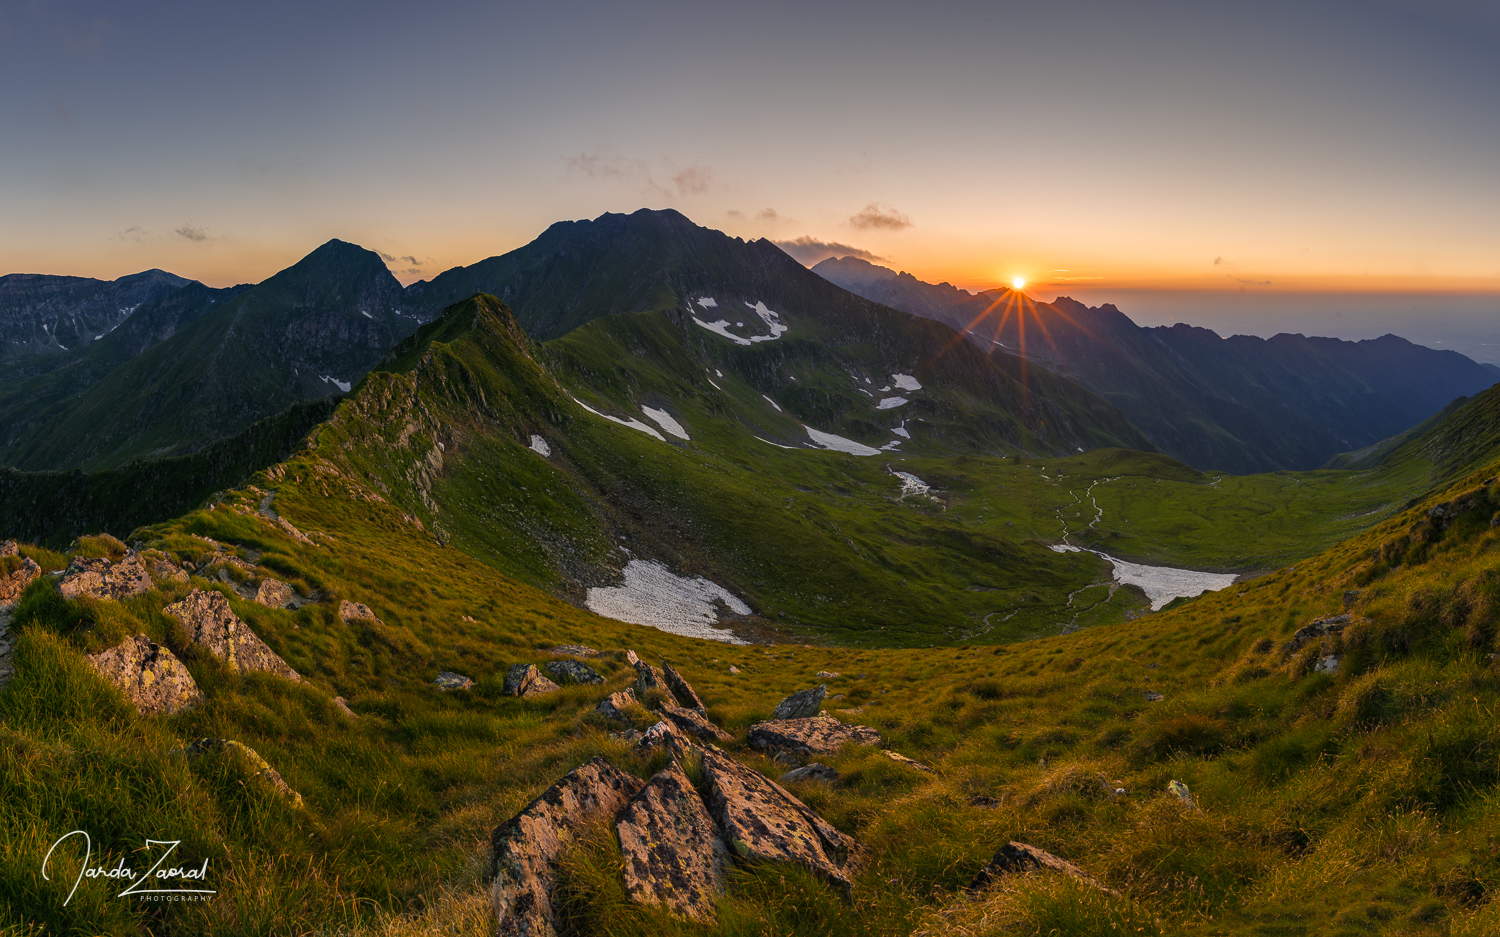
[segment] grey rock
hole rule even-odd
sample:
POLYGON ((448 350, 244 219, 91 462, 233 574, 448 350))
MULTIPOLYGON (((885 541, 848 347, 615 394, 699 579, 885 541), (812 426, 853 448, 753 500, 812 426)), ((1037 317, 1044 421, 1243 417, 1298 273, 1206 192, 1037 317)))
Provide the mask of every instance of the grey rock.
POLYGON ((298 808, 304 807, 303 797, 290 787, 278 772, 253 749, 235 740, 202 738, 170 753, 194 756, 221 753, 233 760, 247 773, 259 779, 298 808))
POLYGON ((732 737, 696 711, 663 703, 658 710, 662 716, 687 735, 706 741, 727 741, 732 737))
POLYGON ((582 826, 598 818, 614 818, 641 789, 644 782, 618 770, 598 756, 567 774, 521 812, 493 830, 490 870, 492 909, 497 937, 556 937, 557 921, 552 893, 558 860, 582 826))
POLYGON ((882 741, 878 731, 870 727, 842 723, 833 716, 822 715, 801 719, 779 720, 758 723, 750 727, 747 740, 751 746, 768 752, 787 751, 802 755, 815 754, 834 754, 847 744, 880 745, 882 741))
POLYGON ((663 660, 662 673, 666 685, 680 706, 696 711, 701 714, 706 716, 706 708, 689 682, 674 668, 667 662, 663 660))
POLYGON ((1196 803, 1196 801, 1187 784, 1174 779, 1169 782, 1167 791, 1177 798, 1187 808, 1196 811, 1200 809, 1196 803))
POLYGON ((826 685, 819 686, 792 694, 778 704, 773 712, 773 720, 786 720, 815 717, 819 714, 820 708, 827 691, 826 685))
POLYGON ((560 690, 557 685, 542 675, 534 664, 523 664, 512 665, 505 678, 503 688, 504 695, 526 698, 531 698, 560 690))
POLYGON ((368 620, 381 623, 369 607, 361 603, 357 603, 347 600, 341 600, 338 612, 339 618, 346 623, 362 620, 368 620))
POLYGON ((659 747, 663 747, 674 754, 679 755, 686 751, 689 743, 685 735, 672 722, 661 720, 650 727, 636 740, 636 746, 643 750, 659 747))
POLYGON ((1145 691, 1143 694, 1144 699, 1148 702, 1159 702, 1165 699, 1164 695, 1153 691, 1145 691))
POLYGON ((1340 634, 1350 621, 1350 615, 1343 614, 1316 619, 1296 631, 1289 642, 1282 647, 1283 658, 1287 657, 1314 641, 1330 636, 1340 634))
POLYGON ((638 698, 647 699, 649 694, 655 692, 671 697, 661 670, 638 658, 634 665, 637 673, 637 679, 635 688, 638 698))
POLYGON ((74 557, 59 584, 59 590, 64 597, 74 599, 85 596, 105 600, 119 600, 144 593, 153 587, 152 578, 136 554, 130 553, 116 564, 105 558, 74 557))
POLYGON ((262 580, 257 590, 254 600, 261 605, 274 608, 283 608, 294 599, 295 592, 289 584, 270 578, 262 580))
POLYGON ((832 768, 819 763, 813 763, 787 772, 780 777, 778 783, 785 785, 793 782, 816 781, 827 783, 832 783, 838 780, 840 776, 839 772, 832 768))
POLYGON ((474 681, 468 677, 454 672, 445 671, 439 673, 432 682, 441 690, 447 690, 468 689, 473 687, 474 681))
POLYGON ((714 748, 703 750, 703 772, 710 789, 708 807, 730 851, 741 860, 797 863, 849 894, 853 885, 844 869, 856 845, 853 839, 835 829, 785 789, 714 748))
POLYGON ((818 679, 825 680, 833 680, 838 679, 842 676, 840 673, 827 671, 820 671, 814 676, 818 679))
POLYGON ((189 584, 189 576, 183 569, 168 559, 154 556, 145 560, 150 575, 156 583, 175 583, 181 585, 189 584))
POLYGON ((11 557, 20 555, 19 544, 13 540, 8 540, 0 543, 0 558, 11 557))
POLYGON ((142 714, 171 714, 183 711, 203 701, 205 697, 186 668, 169 649, 157 644, 144 635, 138 633, 114 647, 85 658, 88 663, 108 681, 120 689, 142 714))
POLYGON ((1012 841, 1001 847, 994 856, 989 864, 984 867, 969 886, 970 890, 980 889, 989 885, 1002 875, 1022 873, 1036 869, 1048 870, 1065 874, 1088 886, 1112 895, 1119 894, 1085 873, 1075 865, 1048 852, 1027 844, 1012 841))
POLYGON ((1315 672, 1331 675, 1337 675, 1340 665, 1340 658, 1336 655, 1330 654, 1318 659, 1314 666, 1315 672))
POLYGON ((715 901, 724 890, 724 877, 728 854, 709 814, 682 768, 673 760, 647 783, 624 808, 615 824, 624 863, 624 887, 630 898, 638 903, 660 905, 681 916, 704 922, 715 920, 715 901))
POLYGON ((627 649, 625 653, 626 660, 629 665, 633 667, 640 663, 640 659, 633 650, 627 649))
POLYGON ((590 684, 589 685, 604 683, 604 678, 588 666, 580 662, 571 660, 545 662, 544 667, 555 681, 559 683, 590 684))
POLYGON ((624 711, 627 707, 634 707, 639 705, 633 690, 628 688, 620 692, 612 694, 597 705, 595 711, 609 718, 621 721, 628 722, 629 718, 624 711))
POLYGON ((244 672, 266 672, 298 682, 302 678, 259 638, 232 610, 226 597, 220 592, 195 589, 181 601, 165 607, 163 612, 180 620, 187 631, 189 644, 198 645, 223 660, 234 670, 244 672))
POLYGON ((882 754, 891 760, 897 763, 925 773, 931 773, 933 770, 930 766, 901 754, 890 750, 883 750, 882 754))
POLYGON ((357 715, 349 706, 346 699, 340 696, 332 699, 334 706, 343 714, 350 718, 358 719, 357 715))
POLYGON ((0 607, 7 607, 15 603, 26 588, 41 576, 41 570, 39 565, 29 557, 25 557, 18 568, 11 572, 8 576, 0 577, 0 607))
POLYGON ((730 665, 728 672, 732 675, 737 675, 741 673, 740 669, 734 665, 730 665))
POLYGON ((564 656, 591 658, 601 656, 599 651, 584 645, 564 645, 550 649, 550 653, 557 655, 564 656))

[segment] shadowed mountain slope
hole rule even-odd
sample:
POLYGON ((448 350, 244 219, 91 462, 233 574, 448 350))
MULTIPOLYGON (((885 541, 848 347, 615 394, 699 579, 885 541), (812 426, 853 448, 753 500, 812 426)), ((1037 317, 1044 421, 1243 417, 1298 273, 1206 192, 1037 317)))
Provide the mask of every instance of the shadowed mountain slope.
POLYGON ((60 355, 100 339, 143 305, 159 299, 193 282, 161 270, 155 269, 109 281, 81 277, 22 274, 0 275, 0 363, 12 368, 30 358, 60 355))
POLYGON ((1267 340, 1251 336, 1222 337, 1209 330, 1181 324, 1170 327, 1141 328, 1111 305, 1091 308, 1063 296, 1048 305, 1008 289, 975 295, 943 283, 935 286, 854 258, 822 262, 813 269, 836 283, 873 300, 948 323, 979 346, 1011 351, 1079 382, 1119 407, 1161 450, 1195 466, 1242 473, 1318 467, 1338 452, 1364 447, 1420 423, 1456 398, 1492 386, 1495 374, 1456 352, 1428 349, 1392 335, 1356 342, 1283 333, 1267 340))

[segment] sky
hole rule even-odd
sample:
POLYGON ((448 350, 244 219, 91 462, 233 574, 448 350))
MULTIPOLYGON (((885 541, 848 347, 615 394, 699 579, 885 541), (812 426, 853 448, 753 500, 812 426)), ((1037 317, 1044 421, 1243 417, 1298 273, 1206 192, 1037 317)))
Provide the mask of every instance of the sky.
POLYGON ((805 261, 846 253, 977 291, 1024 277, 1031 295, 1113 302, 1143 325, 1181 321, 1256 335, 1292 330, 1357 339, 1389 331, 1500 362, 1500 5, 1488 0, 1361 0, 1354 2, 740 3, 284 3, 0 2, 0 271, 113 277, 157 266, 214 285, 260 281, 334 236, 379 251, 404 283, 524 245, 554 221, 665 207, 734 236, 771 238, 805 261))

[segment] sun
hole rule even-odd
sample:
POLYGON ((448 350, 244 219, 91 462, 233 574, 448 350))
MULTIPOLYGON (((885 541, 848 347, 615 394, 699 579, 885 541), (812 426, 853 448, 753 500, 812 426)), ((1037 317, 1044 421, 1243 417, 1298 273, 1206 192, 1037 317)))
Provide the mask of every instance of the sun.
POLYGON ((1016 276, 1012 278, 1012 288, 1018 291, 1024 289, 1026 282, 1026 278, 1022 276, 1016 276))

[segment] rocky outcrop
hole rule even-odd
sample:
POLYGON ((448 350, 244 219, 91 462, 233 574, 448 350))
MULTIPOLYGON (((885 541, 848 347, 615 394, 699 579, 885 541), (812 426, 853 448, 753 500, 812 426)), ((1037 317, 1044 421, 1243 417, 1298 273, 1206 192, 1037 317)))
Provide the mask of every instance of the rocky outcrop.
POLYGON ((296 541, 304 544, 313 545, 313 541, 291 523, 290 521, 283 517, 279 517, 274 521, 279 527, 296 541))
POLYGON ((367 605, 341 599, 338 612, 339 617, 343 622, 348 623, 360 620, 374 621, 379 625, 380 621, 367 605))
POLYGON ((300 808, 304 806, 302 796, 288 785, 278 772, 253 749, 235 740, 202 738, 172 752, 195 756, 216 753, 222 753, 237 762, 243 771, 258 778, 295 807, 300 808))
POLYGON ((64 597, 74 599, 85 596, 105 600, 119 600, 144 593, 153 587, 152 578, 136 554, 131 553, 117 563, 104 558, 74 557, 59 584, 59 590, 64 597))
POLYGON ((856 844, 851 838, 841 833, 780 786, 716 749, 703 750, 703 772, 709 787, 708 809, 731 851, 741 859, 793 863, 804 867, 849 894, 853 886, 845 869, 856 844))
POLYGON ((653 777, 625 807, 615 823, 624 862, 624 886, 631 899, 640 903, 660 905, 684 917, 711 923, 715 917, 715 901, 724 889, 724 872, 728 854, 709 814, 683 769, 674 761, 653 777))
POLYGON ((819 714, 821 705, 827 690, 826 684, 792 694, 778 704, 773 712, 773 720, 788 720, 814 717, 819 714))
POLYGON ((19 544, 13 540, 8 540, 0 543, 0 558, 20 556, 19 544))
POLYGON ((600 656, 600 652, 590 647, 582 645, 564 645, 552 648, 549 652, 555 655, 577 657, 592 658, 600 656))
POLYGON ((680 730, 690 736, 703 741, 727 741, 732 737, 696 711, 665 703, 657 708, 662 716, 680 730))
POLYGON ((510 668, 504 680, 503 689, 504 695, 526 698, 531 698, 560 690, 558 685, 544 677, 534 664, 516 664, 510 668))
POLYGON ((837 753, 845 744, 880 745, 882 740, 878 732, 871 727, 846 724, 831 716, 823 715, 806 718, 768 721, 750 726, 747 739, 750 745, 768 752, 784 751, 800 755, 837 753))
POLYGON ((492 908, 497 937, 554 937, 558 932, 552 893, 557 861, 580 827, 598 818, 614 818, 641 789, 644 783, 597 757, 570 772, 509 821, 496 828, 492 834, 491 883, 492 908))
POLYGON ((590 685, 600 684, 604 683, 604 678, 591 668, 580 662, 572 660, 563 660, 545 662, 544 667, 553 680, 559 683, 585 684, 590 685))
POLYGON ((662 746, 675 755, 680 755, 686 752, 690 743, 685 735, 671 722, 664 720, 654 724, 641 734, 636 743, 636 747, 643 750, 662 746))
POLYGON ((813 763, 787 772, 778 779, 778 783, 783 784, 807 781, 818 781, 829 783, 837 781, 840 776, 836 770, 819 763, 813 763))
POLYGON ((443 671, 433 680, 433 684, 442 690, 468 689, 473 687, 474 681, 468 677, 454 672, 443 671))
POLYGON ((1330 636, 1341 634, 1350 621, 1348 613, 1316 619, 1296 631, 1290 640, 1282 648, 1282 657, 1288 657, 1308 644, 1330 636))
POLYGON ((142 634, 137 634, 110 649, 85 657, 86 661, 105 679, 120 689, 142 714, 173 714, 189 708, 203 701, 205 697, 186 668, 170 650, 157 644, 142 634))
POLYGON ((1049 870, 1065 874, 1088 886, 1113 895, 1118 894, 1074 865, 1046 851, 1030 845, 1012 841, 1001 847, 994 856, 989 864, 984 867, 968 887, 971 891, 984 888, 1002 875, 1020 873, 1038 869, 1049 870))
POLYGON ((931 773, 933 769, 929 766, 923 763, 891 750, 883 750, 882 753, 889 759, 897 763, 925 773, 931 773))
POLYGON ((153 580, 158 583, 174 583, 185 586, 190 580, 188 573, 182 568, 165 558, 157 556, 153 556, 146 559, 146 565, 153 580))
POLYGON ((265 606, 275 608, 285 608, 293 601, 295 594, 294 590, 289 584, 270 578, 266 578, 261 581, 253 601, 265 606))
POLYGON ((332 698, 332 703, 342 714, 352 719, 358 719, 357 715, 349 706, 345 698, 340 696, 332 698))
POLYGON ((8 575, 0 577, 0 607, 8 607, 17 601, 24 590, 41 576, 41 567, 29 557, 24 557, 17 568, 8 575))
POLYGON ((696 711, 701 715, 706 716, 706 708, 691 685, 680 673, 667 662, 663 660, 662 673, 666 685, 680 706, 696 711))
POLYGON ((644 701, 654 695, 665 695, 670 697, 670 692, 667 687, 664 676, 659 668, 638 659, 634 664, 637 674, 637 679, 635 688, 637 696, 644 701))
POLYGON ((226 597, 220 592, 194 589, 184 600, 165 607, 163 612, 180 620, 187 631, 188 643, 200 646, 226 662, 232 670, 243 672, 265 672, 300 682, 300 676, 260 639, 232 610, 226 597))
POLYGON ((635 667, 640 663, 640 659, 632 649, 626 649, 624 653, 625 655, 626 661, 630 666, 635 667))
POLYGON ((624 710, 628 707, 634 707, 639 705, 633 690, 628 688, 620 692, 612 694, 597 705, 595 711, 609 718, 625 722, 630 721, 624 710))

